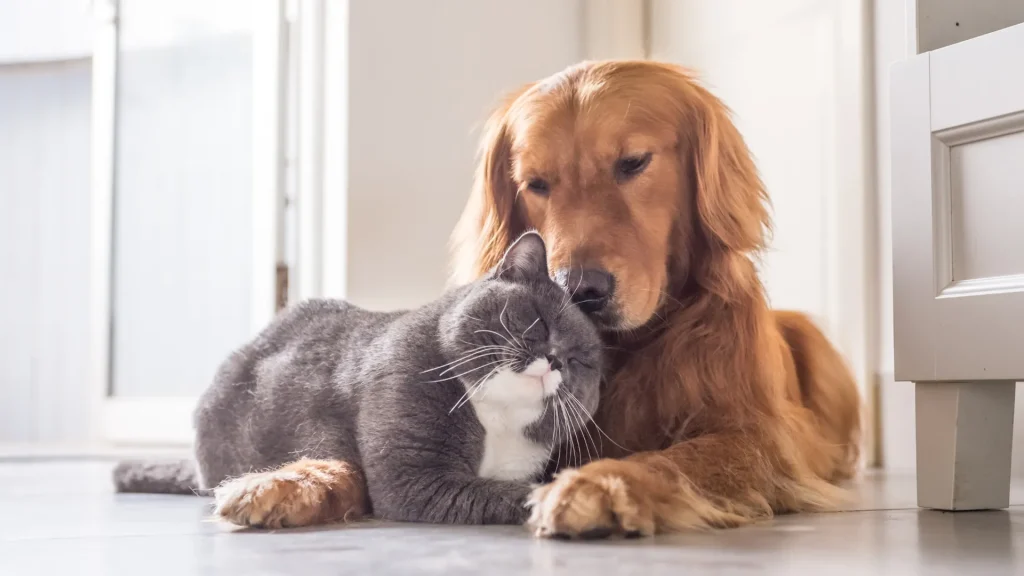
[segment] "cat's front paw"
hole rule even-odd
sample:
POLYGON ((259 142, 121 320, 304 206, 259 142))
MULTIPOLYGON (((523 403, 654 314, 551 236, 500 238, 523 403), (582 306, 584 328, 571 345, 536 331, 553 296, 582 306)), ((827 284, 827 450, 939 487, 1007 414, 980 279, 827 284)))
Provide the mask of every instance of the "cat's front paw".
POLYGON ((307 526, 361 516, 365 510, 365 494, 360 475, 344 462, 309 460, 304 459, 279 469, 267 472, 249 474, 224 482, 214 490, 215 514, 225 520, 239 525, 263 528, 277 528, 307 526))

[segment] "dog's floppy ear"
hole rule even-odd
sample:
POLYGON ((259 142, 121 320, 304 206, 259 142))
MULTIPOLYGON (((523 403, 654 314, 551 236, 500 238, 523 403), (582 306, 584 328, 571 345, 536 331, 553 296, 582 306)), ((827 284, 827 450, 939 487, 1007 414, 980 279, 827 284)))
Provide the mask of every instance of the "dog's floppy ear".
POLYGON ((685 123, 682 129, 689 132, 690 150, 682 153, 689 153, 694 172, 696 210, 700 228, 712 249, 745 253, 757 251, 764 248, 771 226, 768 195, 748 147, 731 119, 729 109, 715 96, 680 72, 686 82, 685 95, 692 112, 691 124, 685 123))
POLYGON ((459 284, 470 282, 484 275, 501 261, 506 250, 525 229, 525 223, 516 206, 516 188, 511 173, 511 143, 508 132, 509 110, 516 99, 531 86, 526 86, 506 97, 503 103, 493 112, 485 125, 481 140, 475 180, 468 202, 452 235, 453 267, 453 281, 459 284))

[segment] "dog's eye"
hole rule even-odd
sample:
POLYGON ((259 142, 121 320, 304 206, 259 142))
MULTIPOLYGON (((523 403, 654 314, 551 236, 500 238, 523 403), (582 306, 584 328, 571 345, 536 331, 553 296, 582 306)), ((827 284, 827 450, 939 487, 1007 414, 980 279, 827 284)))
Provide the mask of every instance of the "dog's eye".
POLYGON ((527 188, 531 191, 541 196, 548 196, 550 192, 550 188, 548 182, 542 179, 535 178, 528 181, 527 188))
POLYGON ((616 170, 618 178, 630 178, 642 172, 647 167, 653 155, 649 152, 638 156, 633 156, 621 158, 616 162, 616 170))

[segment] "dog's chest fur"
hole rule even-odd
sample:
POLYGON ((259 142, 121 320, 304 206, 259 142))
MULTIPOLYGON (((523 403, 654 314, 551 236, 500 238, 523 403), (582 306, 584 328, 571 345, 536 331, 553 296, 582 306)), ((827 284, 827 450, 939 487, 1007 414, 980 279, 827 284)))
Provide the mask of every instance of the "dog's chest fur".
POLYGON ((478 471, 479 477, 513 481, 525 481, 533 478, 542 471, 550 456, 550 449, 526 437, 525 429, 540 418, 543 412, 543 391, 535 379, 509 371, 501 371, 491 378, 471 397, 470 401, 480 422, 485 430, 483 453, 478 471))

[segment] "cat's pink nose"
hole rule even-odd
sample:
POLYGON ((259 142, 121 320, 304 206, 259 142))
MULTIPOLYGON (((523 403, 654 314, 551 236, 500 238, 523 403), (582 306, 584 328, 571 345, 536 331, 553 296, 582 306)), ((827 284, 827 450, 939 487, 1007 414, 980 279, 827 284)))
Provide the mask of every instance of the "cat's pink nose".
POLYGON ((552 354, 547 354, 546 358, 548 362, 549 368, 552 371, 556 371, 561 369, 563 365, 560 359, 556 356, 552 354))

